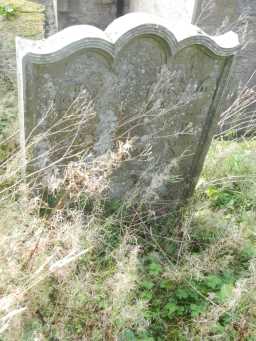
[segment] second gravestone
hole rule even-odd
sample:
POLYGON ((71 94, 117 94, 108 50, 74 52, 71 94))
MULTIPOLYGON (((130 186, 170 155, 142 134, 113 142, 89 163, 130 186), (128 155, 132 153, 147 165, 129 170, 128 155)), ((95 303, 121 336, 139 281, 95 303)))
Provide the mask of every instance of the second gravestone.
POLYGON ((195 0, 169 0, 91 0, 36 0, 42 2, 54 2, 55 11, 58 30, 74 25, 81 24, 86 24, 93 25, 102 29, 106 28, 114 19, 126 13, 137 12, 144 12, 160 16, 165 18, 173 24, 181 20, 190 23, 192 19, 193 9, 195 0))
POLYGON ((175 23, 179 23, 180 21, 184 21, 191 24, 194 5, 194 0, 135 0, 129 0, 127 8, 129 13, 134 12, 143 12, 153 14, 164 18, 173 24, 175 23))
POLYGON ((102 29, 106 28, 116 17, 120 15, 124 12, 127 5, 128 0, 73 0, 53 0, 54 4, 56 16, 56 21, 58 30, 62 30, 62 29, 72 25, 84 24, 93 25, 102 29))
POLYGON ((218 106, 227 84, 233 57, 237 47, 236 43, 222 46, 220 41, 214 41, 210 37, 199 34, 196 27, 183 25, 180 31, 163 20, 146 14, 133 13, 116 20, 104 32, 94 27, 82 26, 70 27, 44 41, 34 42, 18 38, 17 43, 21 142, 24 164, 28 174, 42 178, 48 178, 53 174, 61 176, 64 166, 71 161, 82 161, 88 174, 95 172, 92 178, 94 185, 102 177, 107 176, 108 186, 103 191, 108 197, 123 200, 131 199, 149 205, 174 208, 183 203, 192 193, 201 171, 218 119, 218 106))
POLYGON ((193 23, 197 25, 209 34, 216 35, 232 30, 238 34, 241 44, 241 48, 235 59, 229 95, 224 104, 224 109, 227 109, 236 99, 236 101, 227 114, 226 119, 222 120, 225 124, 223 130, 226 124, 231 133, 235 131, 244 133, 255 134, 256 104, 256 38, 256 0, 196 0, 193 18, 193 23))

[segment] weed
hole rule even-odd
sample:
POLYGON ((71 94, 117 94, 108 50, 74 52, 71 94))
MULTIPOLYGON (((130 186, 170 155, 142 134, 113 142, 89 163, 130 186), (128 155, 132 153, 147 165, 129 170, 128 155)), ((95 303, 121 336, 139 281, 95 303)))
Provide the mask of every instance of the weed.
POLYGON ((11 17, 15 17, 17 11, 15 6, 11 5, 0 5, 0 16, 3 16, 7 18, 8 19, 13 18, 11 17))

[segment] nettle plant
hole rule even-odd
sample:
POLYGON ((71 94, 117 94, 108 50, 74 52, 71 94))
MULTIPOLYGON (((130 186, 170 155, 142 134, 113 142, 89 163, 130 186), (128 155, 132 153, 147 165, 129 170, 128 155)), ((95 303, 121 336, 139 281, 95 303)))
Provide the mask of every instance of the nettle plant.
POLYGON ((16 14, 16 10, 15 6, 9 4, 7 5, 0 5, 0 16, 6 17, 7 19, 11 19, 10 18, 15 16, 16 14))

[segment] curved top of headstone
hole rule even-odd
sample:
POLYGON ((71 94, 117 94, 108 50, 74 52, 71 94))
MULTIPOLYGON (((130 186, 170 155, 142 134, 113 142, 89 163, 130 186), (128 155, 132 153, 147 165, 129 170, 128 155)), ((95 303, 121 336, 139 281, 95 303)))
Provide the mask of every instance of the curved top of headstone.
POLYGON ((231 56, 235 54, 239 47, 239 43, 237 35, 233 31, 217 37, 212 37, 206 34, 197 27, 186 23, 182 23, 173 25, 166 20, 159 17, 143 13, 130 13, 115 20, 103 31, 93 26, 87 25, 80 25, 68 27, 45 40, 37 41, 28 40, 23 38, 17 37, 16 42, 18 48, 17 51, 21 58, 27 55, 41 62, 56 61, 77 51, 82 48, 88 47, 91 48, 100 48, 114 57, 117 51, 129 41, 135 37, 142 35, 154 35, 164 39, 168 44, 172 54, 174 54, 179 50, 187 46, 194 45, 201 45, 207 48, 213 53, 220 56, 231 56))

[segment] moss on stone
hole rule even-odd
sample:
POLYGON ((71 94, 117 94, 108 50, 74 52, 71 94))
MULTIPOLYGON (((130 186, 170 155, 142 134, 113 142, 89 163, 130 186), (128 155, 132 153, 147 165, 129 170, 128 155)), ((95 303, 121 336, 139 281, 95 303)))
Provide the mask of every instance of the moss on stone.
POLYGON ((10 0, 6 1, 1 0, 0 3, 2 5, 13 5, 16 9, 16 15, 8 19, 2 18, 0 22, 0 28, 1 36, 6 35, 5 40, 11 37, 13 46, 14 46, 15 36, 19 35, 26 37, 34 37, 41 38, 43 33, 44 13, 44 7, 38 4, 29 1, 19 0, 10 0))

